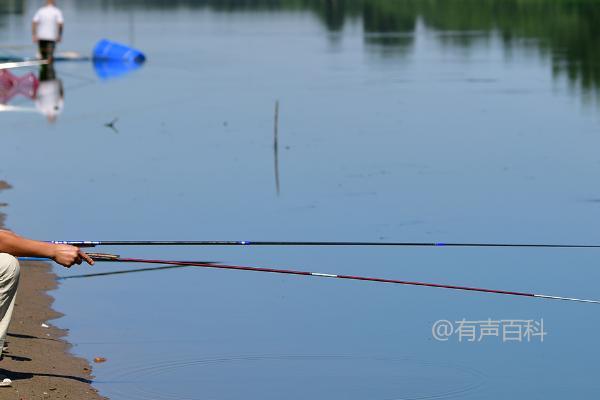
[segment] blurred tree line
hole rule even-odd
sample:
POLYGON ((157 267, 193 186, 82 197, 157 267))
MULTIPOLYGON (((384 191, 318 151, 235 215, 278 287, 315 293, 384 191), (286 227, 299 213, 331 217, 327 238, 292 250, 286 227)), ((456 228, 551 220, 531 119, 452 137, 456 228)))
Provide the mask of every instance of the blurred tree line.
MULTIPOLYGON (((75 7, 132 10, 141 9, 205 8, 220 12, 264 11, 301 11, 314 13, 331 32, 341 31, 348 22, 359 21, 364 27, 366 44, 385 48, 385 53, 405 54, 412 41, 412 35, 419 20, 429 29, 455 33, 455 35, 440 35, 438 39, 448 46, 459 46, 467 49, 487 37, 499 36, 507 49, 528 47, 551 60, 554 73, 558 76, 567 76, 572 83, 585 90, 600 91, 600 0, 99 0, 74 2, 75 7)), ((22 12, 24 0, 0 0, 0 17, 3 12, 22 12)))

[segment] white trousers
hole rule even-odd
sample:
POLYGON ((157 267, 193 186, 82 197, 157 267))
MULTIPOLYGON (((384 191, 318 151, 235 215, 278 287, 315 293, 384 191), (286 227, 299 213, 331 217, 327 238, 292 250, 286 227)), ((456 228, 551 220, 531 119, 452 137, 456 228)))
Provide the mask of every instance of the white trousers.
POLYGON ((8 254, 0 253, 0 352, 4 344, 14 308, 20 273, 20 268, 18 260, 14 257, 8 254))

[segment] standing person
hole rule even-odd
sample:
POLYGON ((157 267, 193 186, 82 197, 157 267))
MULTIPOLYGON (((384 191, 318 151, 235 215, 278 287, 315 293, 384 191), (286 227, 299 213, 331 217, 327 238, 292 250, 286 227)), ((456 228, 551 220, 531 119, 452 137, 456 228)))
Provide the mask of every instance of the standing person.
POLYGON ((37 42, 39 47, 39 52, 42 59, 47 59, 51 64, 53 61, 54 51, 56 44, 62 40, 62 34, 64 26, 64 21, 62 13, 55 5, 55 0, 46 0, 46 5, 40 8, 35 14, 32 21, 32 33, 33 43, 37 42))
MULTIPOLYGON (((19 263, 16 257, 37 257, 48 258, 65 267, 69 268, 75 264, 81 264, 84 260, 90 265, 94 264, 93 260, 85 253, 75 246, 55 244, 26 239, 8 231, 0 230, 0 349, 4 348, 4 343, 14 307, 16 294, 19 281, 20 269, 19 263)), ((0 374, 0 386, 11 386, 11 380, 7 377, 0 374)))

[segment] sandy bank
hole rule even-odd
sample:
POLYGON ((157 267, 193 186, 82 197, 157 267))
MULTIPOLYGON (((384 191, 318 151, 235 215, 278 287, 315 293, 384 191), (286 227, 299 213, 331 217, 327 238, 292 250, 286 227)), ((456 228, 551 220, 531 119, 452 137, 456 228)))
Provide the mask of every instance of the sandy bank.
MULTIPOLYGON (((13 386, 8 388, 0 388, 0 398, 4 400, 55 399, 91 400, 102 399, 91 385, 91 368, 88 362, 69 353, 70 345, 64 339, 68 332, 57 328, 47 321, 58 318, 62 315, 52 309, 53 298, 47 293, 57 288, 56 277, 49 263, 22 263, 21 277, 14 315, 10 326, 7 340, 8 350, 0 364, 0 372, 9 376, 13 381, 13 386), (51 327, 45 328, 41 326, 45 322, 51 327)), ((4 182, 0 181, 0 192, 11 187, 4 182)), ((4 222, 4 214, 0 213, 0 228, 4 222)), ((0 196, 0 207, 7 205, 2 202, 0 196)))

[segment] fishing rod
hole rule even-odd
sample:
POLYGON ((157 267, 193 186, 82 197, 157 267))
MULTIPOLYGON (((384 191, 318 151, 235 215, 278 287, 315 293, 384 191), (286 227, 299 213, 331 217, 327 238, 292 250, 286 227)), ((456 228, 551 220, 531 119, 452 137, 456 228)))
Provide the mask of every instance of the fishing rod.
POLYGON ((324 273, 295 270, 245 266, 229 265, 212 262, 200 261, 181 261, 165 260, 130 258, 123 258, 118 255, 98 253, 91 253, 87 254, 95 261, 104 262, 137 263, 148 264, 156 264, 176 266, 184 266, 226 270, 247 271, 291 275, 361 281, 416 286, 438 288, 465 291, 507 295, 513 296, 528 297, 586 303, 600 304, 600 300, 595 300, 530 293, 524 292, 503 290, 434 283, 361 276, 324 273))
POLYGON ((27 61, 22 61, 6 62, 0 63, 0 70, 6 69, 10 69, 24 67, 38 66, 41 65, 49 64, 49 60, 25 60, 27 61))
POLYGON ((39 111, 35 108, 25 107, 15 106, 0 104, 0 112, 37 112, 39 111))
POLYGON ((492 247, 525 248, 600 248, 600 245, 584 244, 555 244, 533 243, 473 243, 431 242, 383 242, 361 241, 53 241, 50 243, 73 245, 79 247, 83 247, 92 248, 98 246, 341 246, 357 246, 408 247, 492 247))

